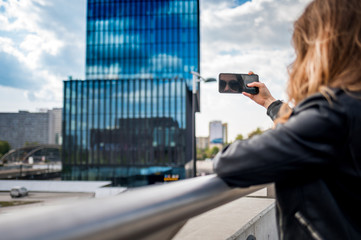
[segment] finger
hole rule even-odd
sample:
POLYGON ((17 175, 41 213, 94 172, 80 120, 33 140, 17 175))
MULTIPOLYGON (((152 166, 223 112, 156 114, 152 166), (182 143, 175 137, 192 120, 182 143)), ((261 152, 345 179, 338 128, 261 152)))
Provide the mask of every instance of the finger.
POLYGON ((263 83, 259 82, 252 82, 246 85, 249 87, 262 87, 263 83))
POLYGON ((248 75, 253 75, 254 74, 253 71, 249 71, 248 75))
POLYGON ((253 95, 246 92, 242 92, 243 95, 247 97, 252 98, 253 96, 253 95))

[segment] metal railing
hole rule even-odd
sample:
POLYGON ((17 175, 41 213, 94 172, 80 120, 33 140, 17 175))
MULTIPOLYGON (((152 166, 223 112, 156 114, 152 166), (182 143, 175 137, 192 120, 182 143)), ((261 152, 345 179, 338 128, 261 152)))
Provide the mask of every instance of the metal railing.
POLYGON ((79 200, 75 202, 48 206, 43 206, 24 209, 13 214, 0 215, 0 235, 2 239, 47 239, 155 239, 171 239, 183 224, 190 218, 209 210, 265 187, 261 186, 238 189, 231 189, 219 178, 215 175, 209 175, 166 184, 150 186, 134 189, 113 197, 98 199, 79 200))

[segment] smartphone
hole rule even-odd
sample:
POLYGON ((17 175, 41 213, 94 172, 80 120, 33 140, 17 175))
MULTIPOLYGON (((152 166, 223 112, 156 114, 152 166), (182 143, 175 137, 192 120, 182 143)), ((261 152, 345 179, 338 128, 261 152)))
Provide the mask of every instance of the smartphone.
POLYGON ((219 92, 222 93, 239 93, 246 92, 252 94, 258 94, 259 91, 257 87, 247 87, 247 83, 248 84, 252 82, 258 82, 259 80, 258 75, 254 74, 251 75, 247 74, 222 73, 221 73, 219 75, 219 92))

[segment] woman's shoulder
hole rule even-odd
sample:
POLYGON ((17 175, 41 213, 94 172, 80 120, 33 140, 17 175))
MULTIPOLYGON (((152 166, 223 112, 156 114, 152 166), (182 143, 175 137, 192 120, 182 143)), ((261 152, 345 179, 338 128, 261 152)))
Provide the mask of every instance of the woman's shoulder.
POLYGON ((312 95, 308 97, 302 101, 294 108, 294 112, 304 111, 305 109, 314 108, 324 108, 332 110, 345 110, 356 109, 355 104, 361 106, 361 92, 352 92, 343 90, 338 88, 330 89, 330 91, 325 93, 317 93, 312 95))
POLYGON ((313 138, 317 136, 319 138, 330 138, 334 135, 340 138, 346 137, 351 126, 348 125, 350 117, 350 111, 347 109, 344 98, 348 98, 345 93, 335 90, 332 99, 320 93, 312 95, 304 100, 294 108, 292 113, 288 121, 283 125, 286 129, 306 138, 313 138))

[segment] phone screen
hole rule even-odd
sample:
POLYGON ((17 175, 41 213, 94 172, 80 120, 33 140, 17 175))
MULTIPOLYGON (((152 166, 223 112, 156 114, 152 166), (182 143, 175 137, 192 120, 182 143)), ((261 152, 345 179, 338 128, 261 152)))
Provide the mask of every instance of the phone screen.
POLYGON ((253 94, 257 94, 258 92, 258 88, 254 87, 247 87, 247 84, 257 81, 258 83, 258 75, 254 74, 251 75, 247 74, 242 74, 224 73, 220 73, 219 76, 219 92, 222 93, 238 93, 247 92, 253 94))

